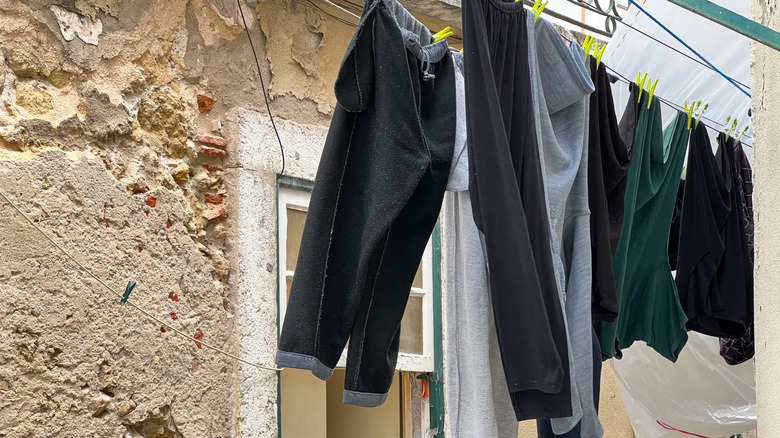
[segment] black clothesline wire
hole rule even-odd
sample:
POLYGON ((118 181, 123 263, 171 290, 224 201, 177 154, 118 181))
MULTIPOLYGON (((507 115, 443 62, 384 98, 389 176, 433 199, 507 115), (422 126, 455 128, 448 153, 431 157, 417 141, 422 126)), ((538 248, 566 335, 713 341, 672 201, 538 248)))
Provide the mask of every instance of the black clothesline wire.
MULTIPOLYGON (((357 27, 357 25, 334 15, 326 11, 322 8, 315 4, 313 0, 305 0, 309 5, 311 7, 345 24, 347 24, 353 27, 357 27)), ((701 116, 701 123, 717 132, 723 131, 722 130, 712 125, 719 125, 725 128, 726 126, 705 116, 701 116), (710 122, 711 124, 706 123, 705 120, 710 122)), ((671 108, 679 111, 684 109, 681 106, 664 98, 659 95, 656 95, 660 102, 664 103, 671 108)), ((628 84, 633 82, 606 64, 605 67, 622 81, 628 84)), ((635 30, 660 43, 666 45, 666 44, 652 37, 637 29, 635 30)), ((571 44, 578 43, 567 38, 562 35, 560 36, 571 44)), ((668 47, 683 55, 688 56, 682 52, 668 45, 668 47)), ((752 144, 743 142, 740 142, 745 146, 752 148, 752 144)), ((746 134, 742 137, 752 140, 752 137, 746 134)), ((700 63, 709 68, 709 66, 698 61, 700 63)), ((631 26, 627 24, 625 25, 631 27, 631 26)), ((694 58, 690 58, 696 61, 694 58)))

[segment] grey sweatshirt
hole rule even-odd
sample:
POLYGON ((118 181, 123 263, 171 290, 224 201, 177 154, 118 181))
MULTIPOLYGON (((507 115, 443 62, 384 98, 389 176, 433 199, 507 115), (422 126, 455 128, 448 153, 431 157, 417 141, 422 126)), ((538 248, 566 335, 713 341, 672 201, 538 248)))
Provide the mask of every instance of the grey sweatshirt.
POLYGON ((572 387, 572 417, 551 419, 553 431, 559 435, 568 432, 581 420, 581 438, 600 438, 603 434, 593 400, 593 367, 591 309, 591 254, 587 184, 587 151, 589 96, 595 89, 584 61, 584 54, 576 43, 569 48, 554 27, 542 18, 533 23, 533 15, 529 15, 529 62, 531 66, 534 109, 551 230, 551 244, 557 281, 566 319, 572 387))
POLYGON ((454 57, 456 68, 457 129, 452 168, 445 197, 443 220, 445 269, 444 276, 445 283, 444 304, 446 313, 445 326, 445 395, 451 436, 457 438, 492 438, 517 437, 518 425, 512 406, 502 366, 489 296, 486 260, 483 250, 481 235, 474 222, 468 187, 468 160, 466 142, 465 100, 462 55, 457 53, 454 57))

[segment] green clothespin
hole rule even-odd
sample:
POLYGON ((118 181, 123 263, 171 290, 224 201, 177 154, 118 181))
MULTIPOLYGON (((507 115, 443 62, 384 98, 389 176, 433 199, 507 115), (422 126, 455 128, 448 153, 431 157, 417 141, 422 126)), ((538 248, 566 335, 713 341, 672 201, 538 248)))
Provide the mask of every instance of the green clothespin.
POLYGON ((121 300, 121 304, 123 304, 127 302, 132 291, 135 288, 136 284, 135 282, 129 281, 126 287, 125 291, 121 300))
POLYGON ((728 116, 723 126, 724 128, 724 133, 728 136, 730 136, 729 124, 731 120, 731 116, 728 116))
POLYGON ((704 105, 704 106, 698 114, 696 121, 696 125, 694 126, 698 127, 698 124, 700 123, 701 117, 702 119, 704 113, 708 108, 708 103, 704 105))
POLYGON ((740 141, 741 137, 745 135, 749 129, 749 125, 747 126, 745 126, 745 127, 741 133, 739 135, 736 140, 738 142, 740 141))

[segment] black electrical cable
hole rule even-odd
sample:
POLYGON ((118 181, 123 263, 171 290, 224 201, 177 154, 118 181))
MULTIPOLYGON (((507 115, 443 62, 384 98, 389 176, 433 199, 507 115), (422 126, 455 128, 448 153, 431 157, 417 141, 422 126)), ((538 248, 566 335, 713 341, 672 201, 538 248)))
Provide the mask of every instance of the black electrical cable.
POLYGON ((241 4, 241 0, 237 0, 239 10, 251 49, 256 63, 257 71, 259 76, 267 110, 270 120, 278 141, 280 149, 282 161, 282 167, 280 175, 284 175, 286 163, 283 144, 272 114, 269 101, 260 66, 258 57, 252 41, 242 8, 241 4))

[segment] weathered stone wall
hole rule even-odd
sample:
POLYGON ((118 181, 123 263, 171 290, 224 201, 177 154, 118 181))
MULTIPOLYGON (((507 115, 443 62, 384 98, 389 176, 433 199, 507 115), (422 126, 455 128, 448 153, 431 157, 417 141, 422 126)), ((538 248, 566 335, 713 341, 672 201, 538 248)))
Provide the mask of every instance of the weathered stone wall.
MULTIPOLYGON (((201 331, 204 341, 257 362, 272 363, 276 337, 276 282, 275 180, 282 164, 273 135, 242 147, 263 149, 262 162, 251 162, 257 192, 248 202, 262 201, 254 238, 260 250, 244 254, 240 251, 238 177, 245 165, 238 156, 240 111, 266 112, 256 66, 235 0, 0 0, 0 188, 42 228, 97 275, 121 293, 128 279, 139 282, 130 299, 189 335, 201 331), (241 329, 242 313, 261 313, 241 329), (241 301, 245 284, 261 288, 241 301)), ((0 437, 128 436, 133 437, 276 436, 276 373, 246 367, 166 331, 117 300, 64 257, 0 199, 0 437)), ((354 28, 294 0, 241 1, 276 118, 326 127, 335 102, 332 91, 335 74, 354 28)), ((303 137, 285 146, 289 170, 302 176, 300 158, 319 155, 320 142, 308 144, 303 137)))
MULTIPOLYGON (((758 430, 758 437, 765 438, 780 436, 780 380, 778 376, 780 372, 780 331, 777 324, 780 319, 780 297, 777 286, 780 281, 780 192, 780 150, 778 143, 780 132, 780 52, 758 43, 752 43, 752 114, 754 146, 753 151, 754 176, 755 252, 755 315, 756 359, 755 364, 758 430)), ((752 19, 775 30, 780 31, 780 16, 777 12, 780 4, 777 0, 752 0, 752 19)))

